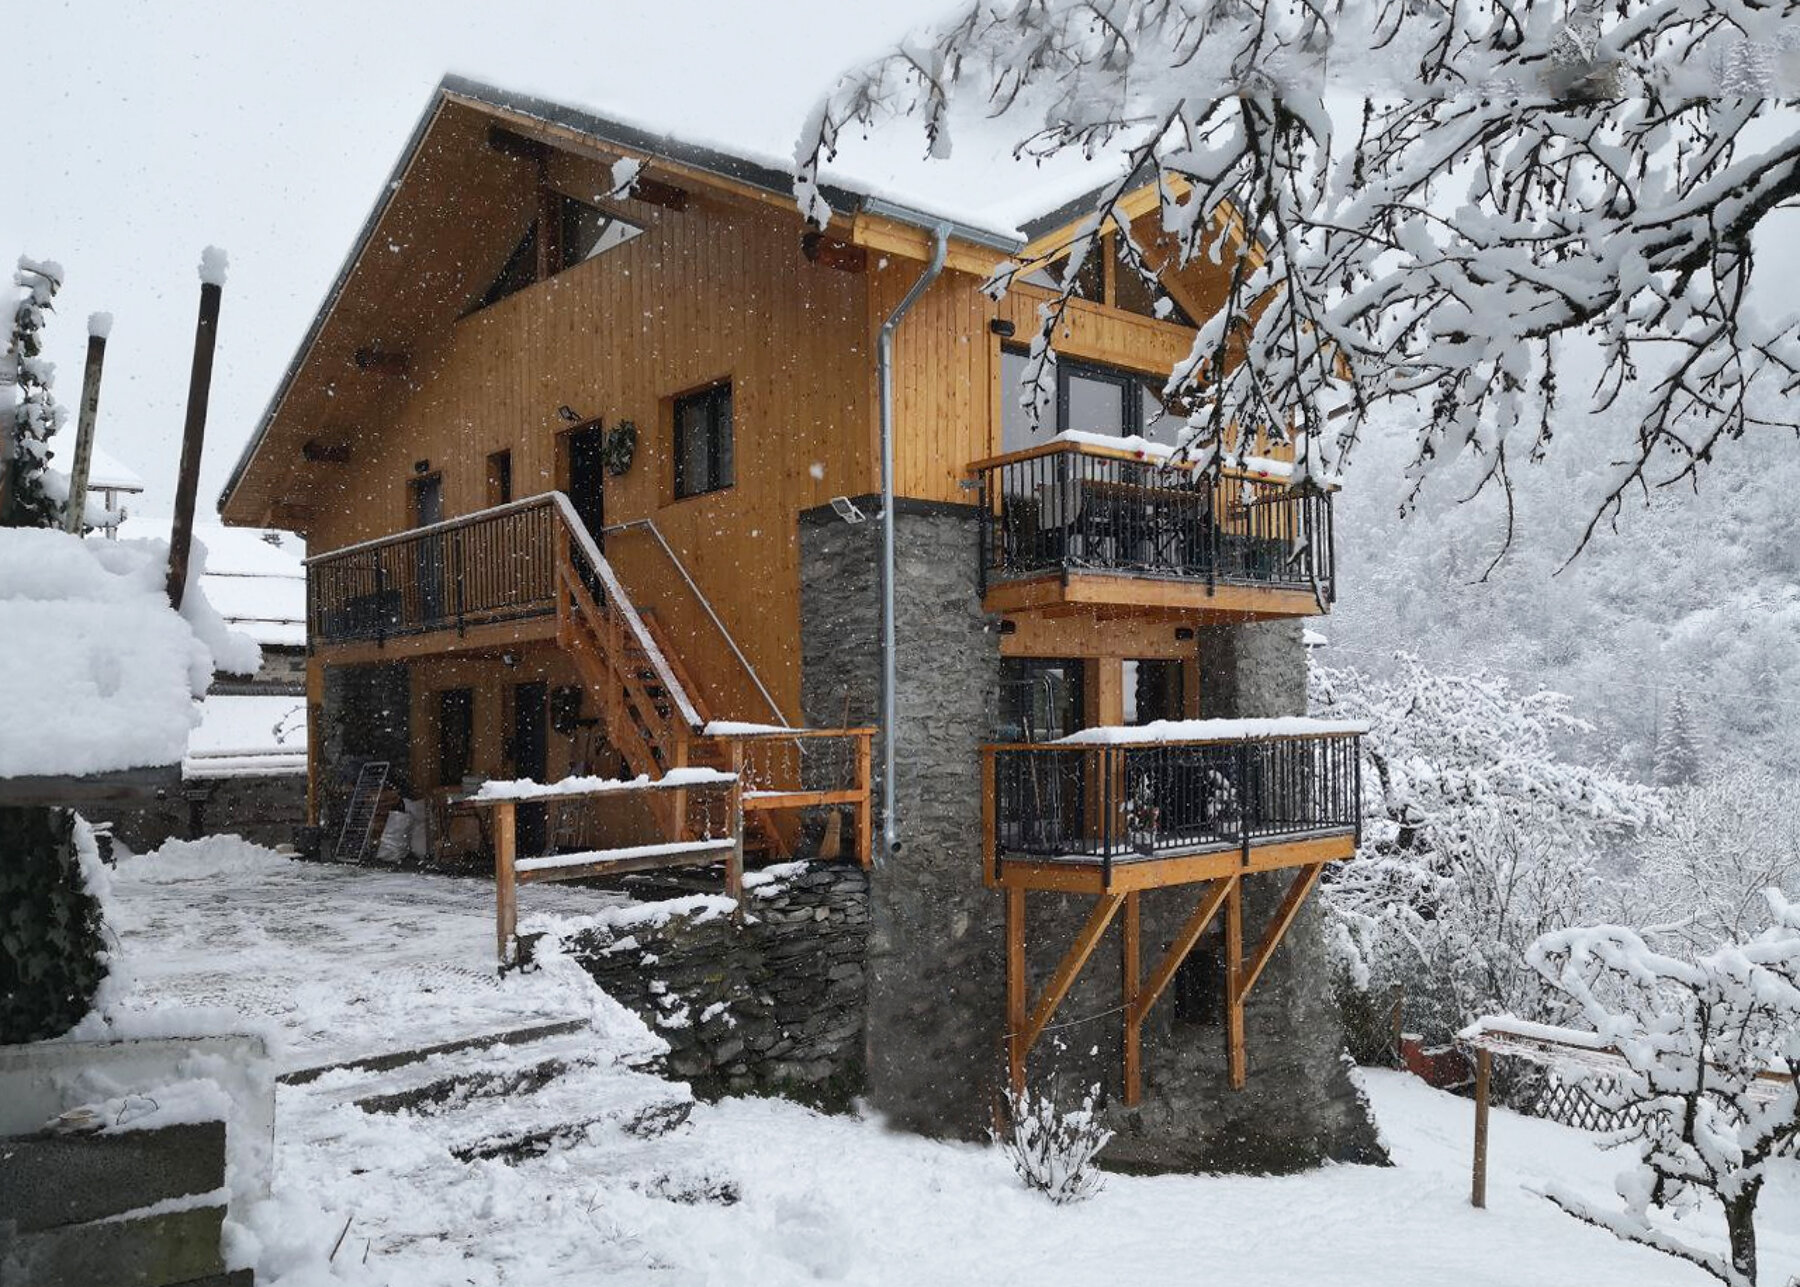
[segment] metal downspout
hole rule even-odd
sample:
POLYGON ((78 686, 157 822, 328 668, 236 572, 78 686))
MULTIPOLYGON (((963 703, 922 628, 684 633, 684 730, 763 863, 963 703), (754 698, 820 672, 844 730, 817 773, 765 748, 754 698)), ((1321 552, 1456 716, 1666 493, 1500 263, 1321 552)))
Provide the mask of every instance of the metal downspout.
POLYGON ((896 813, 896 717, 897 693, 895 582, 895 525, 892 358, 894 333, 905 316, 940 274, 946 261, 951 225, 943 221, 935 227, 932 261, 879 330, 877 355, 879 410, 882 562, 882 672, 881 699, 882 775, 882 844, 872 855, 872 864, 879 867, 899 848, 896 813))

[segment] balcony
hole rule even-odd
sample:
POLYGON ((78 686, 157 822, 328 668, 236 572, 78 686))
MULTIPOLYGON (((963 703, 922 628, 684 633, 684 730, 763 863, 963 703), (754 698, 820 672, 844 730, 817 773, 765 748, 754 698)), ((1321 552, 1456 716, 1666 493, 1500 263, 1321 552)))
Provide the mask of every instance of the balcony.
POLYGON ((549 494, 322 554, 308 560, 308 635, 315 649, 387 652, 408 651, 407 643, 451 631, 463 647, 556 637, 559 571, 567 557, 563 518, 549 494))
POLYGON ((1332 502, 1329 493, 1232 470, 1213 480, 1199 479, 1146 453, 1085 441, 1057 441, 971 465, 981 493, 980 552, 984 606, 992 613, 1071 608, 1122 608, 1212 615, 1221 620, 1315 615, 1325 612, 1334 597, 1332 502))
POLYGON ((1092 893, 1125 892, 1349 858, 1359 840, 1360 792, 1359 726, 1308 720, 1213 720, 1124 728, 1090 729, 1055 742, 991 745, 983 748, 985 861, 988 884, 1092 893))

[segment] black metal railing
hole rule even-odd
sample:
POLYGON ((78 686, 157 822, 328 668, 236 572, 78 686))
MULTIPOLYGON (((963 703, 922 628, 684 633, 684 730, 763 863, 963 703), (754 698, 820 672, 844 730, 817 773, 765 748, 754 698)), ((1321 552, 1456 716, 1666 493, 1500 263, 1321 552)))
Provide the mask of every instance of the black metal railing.
POLYGON ((1360 837, 1360 737, 1354 732, 1268 738, 1111 744, 1009 744, 983 748, 992 761, 991 847, 997 871, 1007 857, 1088 861, 1104 867, 1108 882, 1114 862, 1237 848, 1246 860, 1256 843, 1332 832, 1360 837))
POLYGON ((313 642, 326 644, 381 639, 550 614, 556 610, 557 537, 562 523, 551 493, 313 557, 307 565, 309 634, 313 642))
POLYGON ((1228 473, 1196 480, 1187 471, 1070 442, 986 462, 975 469, 982 495, 980 536, 983 585, 1050 572, 1099 572, 1180 580, 1314 590, 1329 604, 1335 596, 1331 495, 1322 491, 1228 473))

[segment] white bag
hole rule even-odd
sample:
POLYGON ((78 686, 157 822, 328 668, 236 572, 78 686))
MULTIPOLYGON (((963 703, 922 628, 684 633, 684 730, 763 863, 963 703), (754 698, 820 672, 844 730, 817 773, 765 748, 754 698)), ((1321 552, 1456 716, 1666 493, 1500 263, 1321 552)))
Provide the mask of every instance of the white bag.
POLYGON ((403 810, 396 810, 387 815, 376 849, 375 857, 377 861, 390 864, 398 864, 409 855, 409 836, 412 825, 411 817, 403 810))

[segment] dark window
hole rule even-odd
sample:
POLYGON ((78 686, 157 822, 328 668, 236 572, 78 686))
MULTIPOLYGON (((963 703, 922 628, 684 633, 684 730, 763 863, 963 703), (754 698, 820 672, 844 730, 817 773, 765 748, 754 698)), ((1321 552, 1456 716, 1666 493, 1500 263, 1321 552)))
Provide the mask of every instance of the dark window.
POLYGON ((674 489, 677 498, 698 495, 731 486, 733 482, 733 436, 731 387, 728 382, 676 399, 674 407, 675 446, 674 489))
POLYGON ((1173 981, 1174 999, 1174 1016, 1177 1022, 1215 1026, 1223 1022, 1225 1007, 1225 976, 1223 948, 1216 936, 1208 936, 1195 946, 1177 968, 1173 981))
POLYGON ((514 249, 498 275, 469 311, 474 312, 487 308, 535 282, 537 278, 537 246, 538 230, 535 221, 514 249))
POLYGON ((465 688, 440 691, 438 695, 438 783, 444 786, 458 786, 470 771, 473 740, 473 691, 465 688))
POLYGON ((1003 658, 997 736, 1003 742, 1051 741, 1084 728, 1084 661, 1077 659, 1003 658))
POLYGON ((1130 726, 1139 726, 1162 720, 1178 720, 1184 718, 1183 661, 1171 659, 1128 660, 1123 661, 1124 723, 1130 726))
POLYGON ((508 503, 513 499, 512 453, 508 449, 488 455, 488 502, 490 506, 508 503))
POLYGON ((1008 453, 1029 448, 1050 434, 1074 430, 1111 436, 1139 435, 1165 445, 1173 445, 1185 417, 1165 407, 1161 394, 1164 379, 1068 358, 1056 362, 1051 378, 1056 386, 1054 404, 1034 434, 1027 409, 1021 404, 1023 379, 1029 363, 1027 351, 1003 346, 1000 362, 1001 450, 1008 453))

